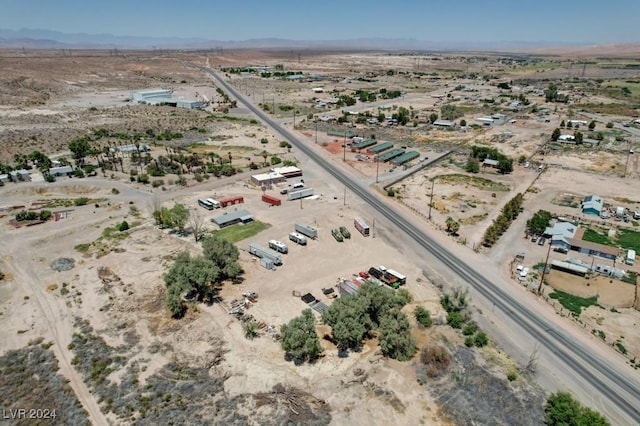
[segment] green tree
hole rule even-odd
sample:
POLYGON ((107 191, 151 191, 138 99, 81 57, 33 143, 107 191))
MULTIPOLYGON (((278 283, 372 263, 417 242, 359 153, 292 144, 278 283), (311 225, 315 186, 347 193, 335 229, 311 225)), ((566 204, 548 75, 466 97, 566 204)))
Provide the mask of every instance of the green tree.
POLYGON ((118 229, 121 232, 125 231, 129 229, 129 225, 127 221, 123 221, 123 222, 119 224, 118 229))
POLYGON ((242 268, 238 262, 239 252, 236 246, 224 239, 214 235, 205 236, 202 240, 203 257, 214 263, 221 270, 221 279, 233 279, 237 277, 243 272, 242 268))
POLYGON ((513 160, 510 158, 504 156, 500 156, 498 160, 498 166, 497 166, 500 173, 504 174, 508 174, 512 172, 513 170, 513 160))
POLYGON ((610 128, 609 129, 614 127, 614 126, 613 122, 609 122, 606 124, 606 128, 610 128))
POLYGON ((544 90, 545 96, 546 103, 547 102, 554 102, 559 99, 558 98, 558 89, 556 85, 552 83, 548 86, 548 88, 544 90))
POLYGON ((479 173, 480 169, 480 164, 478 160, 472 157, 470 157, 467 161, 465 165, 465 170, 470 173, 479 173))
POLYGON ((560 127, 564 128, 566 126, 565 121, 566 120, 562 120, 560 124, 560 127))
POLYGON ((592 120, 589 124, 588 127, 589 130, 594 130, 596 126, 596 122, 592 120))
POLYGON ((388 311, 381 319, 379 328, 380 336, 379 341, 381 350, 384 355, 400 361, 405 361, 411 359, 416 351, 416 347, 415 342, 411 335, 411 328, 408 319, 399 309, 395 308, 388 311))
POLYGON ((553 132, 551 136, 551 140, 553 141, 557 141, 561 134, 561 130, 558 128, 556 128, 553 132))
POLYGON ((462 127, 466 127, 467 125, 467 123, 465 119, 461 119, 460 122, 460 126, 462 127))
POLYGON ((434 113, 431 113, 429 116, 429 120, 431 124, 436 123, 434 122, 438 120, 438 114, 434 113))
POLYGON ((299 362, 316 359, 322 352, 322 350, 315 327, 315 319, 311 309, 305 309, 300 316, 294 318, 287 324, 282 325, 280 329, 281 333, 281 347, 288 356, 299 362))
POLYGON ((84 158, 89 154, 90 150, 89 140, 85 137, 81 137, 73 139, 69 142, 68 146, 69 150, 73 153, 74 157, 78 162, 81 166, 84 162, 84 158))
POLYGON ((581 144, 583 143, 583 139, 584 137, 582 133, 578 131, 575 131, 574 134, 575 139, 576 143, 577 144, 581 144))
POLYGON ((560 391, 550 395, 547 399, 545 410, 545 424, 551 426, 609 426, 610 424, 608 420, 598 413, 588 408, 583 406, 568 393, 560 391))
POLYGON ((454 230, 455 229, 456 231, 459 227, 459 225, 456 220, 450 216, 446 219, 445 223, 447 230, 447 232, 451 233, 455 233, 454 230))
POLYGON ((177 228, 182 232, 189 218, 189 210, 182 204, 176 203, 169 211, 168 219, 171 227, 177 228))
POLYGON ((550 212, 543 210, 538 210, 527 222, 527 227, 530 232, 538 235, 542 235, 549 224, 552 218, 552 214, 550 212))

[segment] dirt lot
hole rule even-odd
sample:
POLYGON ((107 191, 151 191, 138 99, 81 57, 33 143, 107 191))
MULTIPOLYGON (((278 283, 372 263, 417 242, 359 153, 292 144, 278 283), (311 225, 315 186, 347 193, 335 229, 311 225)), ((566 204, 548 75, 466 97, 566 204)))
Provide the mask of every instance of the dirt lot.
MULTIPOLYGON (((476 248, 486 228, 507 201, 533 184, 537 190, 526 194, 525 211, 495 249, 478 254, 477 264, 510 275, 507 266, 515 250, 526 250, 528 263, 544 257, 544 249, 522 239, 526 218, 540 207, 564 215, 577 210, 552 203, 560 192, 592 193, 638 201, 632 160, 628 177, 618 177, 625 157, 618 143, 588 153, 582 148, 538 153, 568 111, 562 104, 548 122, 539 122, 534 114, 513 113, 517 122, 485 128, 439 130, 427 123, 429 114, 452 102, 463 108, 466 121, 497 111, 484 100, 495 96, 501 106, 508 101, 487 81, 460 75, 461 66, 469 73, 492 73, 504 68, 501 58, 470 62, 460 55, 427 55, 419 60, 409 55, 320 53, 299 58, 285 52, 241 52, 225 55, 139 53, 119 56, 17 57, 0 61, 0 137, 4 140, 0 157, 4 164, 37 149, 54 156, 68 156, 67 141, 102 128, 126 134, 169 131, 183 132, 183 138, 152 147, 151 156, 158 157, 179 146, 212 162, 228 156, 242 174, 226 178, 209 178, 198 184, 191 174, 185 187, 175 185, 176 175, 167 175, 161 188, 129 182, 130 158, 123 155, 124 170, 83 180, 63 178, 52 184, 40 182, 8 184, 0 188, 2 207, 55 199, 92 198, 87 206, 72 206, 69 217, 18 230, 8 225, 16 211, 3 210, 0 224, 5 240, 0 249, 0 269, 7 275, 0 286, 1 351, 21 348, 38 336, 50 340, 62 373, 95 424, 123 421, 113 412, 105 412, 100 387, 84 376, 70 345, 79 329, 94 334, 77 319, 84 320, 113 352, 122 351, 124 362, 108 376, 115 383, 129 383, 133 370, 141 384, 169 377, 166 363, 180 359, 206 372, 222 389, 216 407, 239 413, 270 413, 256 408, 261 402, 279 400, 281 382, 311 394, 287 393, 316 405, 329 404, 333 424, 453 423, 451 411, 462 410, 462 401, 451 407, 434 390, 418 384, 415 365, 384 359, 373 339, 359 352, 342 359, 329 341, 322 340, 326 355, 315 364, 298 366, 284 360, 279 344, 266 334, 251 342, 244 337, 241 324, 227 313, 227 304, 249 290, 260 294, 248 313, 276 330, 307 306, 292 293, 310 293, 326 302, 321 290, 372 265, 384 264, 409 276, 407 287, 415 300, 405 311, 424 305, 439 322, 445 316, 439 303, 440 291, 390 229, 380 224, 367 239, 353 230, 353 218, 358 215, 375 224, 373 212, 300 154, 279 145, 280 138, 239 110, 221 111, 220 98, 210 80, 183 63, 182 59, 220 67, 263 63, 325 76, 326 80, 300 82, 231 75, 234 85, 257 103, 296 106, 298 117, 295 130, 312 145, 316 137, 312 115, 341 115, 341 108, 321 111, 313 107, 315 97, 384 87, 405 92, 400 98, 356 105, 355 110, 376 112, 390 104, 392 113, 402 106, 416 111, 416 127, 394 128, 359 124, 348 129, 408 146, 431 160, 453 148, 454 155, 397 184, 396 205, 444 242, 444 222, 449 215, 462 222, 454 252, 467 254, 467 248, 476 248), (156 229, 149 214, 154 198, 168 205, 179 201, 209 219, 221 213, 197 208, 197 198, 242 195, 253 217, 272 226, 248 241, 238 243, 245 272, 243 284, 224 284, 221 303, 194 306, 183 321, 171 320, 165 308, 163 274, 175 254, 183 250, 199 252, 192 239, 156 229), (272 156, 296 162, 304 171, 305 185, 314 188, 319 199, 289 202, 274 208, 260 201, 261 189, 250 184, 248 164, 266 161, 272 156), (496 187, 480 187, 452 174, 464 176, 465 151, 472 144, 494 145, 507 155, 551 164, 540 177, 534 169, 515 166, 513 174, 504 176, 486 169, 477 175, 496 187), (290 244, 283 266, 274 271, 265 270, 245 251, 249 241, 264 243, 271 238, 286 241, 294 222, 305 222, 317 227, 320 236, 305 247, 290 244), (205 112, 126 104, 129 91, 166 86, 185 99, 204 94, 214 102, 205 112), (134 225, 125 239, 102 237, 103 230, 124 220, 134 225), (337 244, 329 230, 342 225, 352 230, 352 239, 337 244), (74 259, 73 270, 58 272, 51 270, 51 262, 60 258, 74 259), (100 240, 95 254, 86 257, 74 247, 100 240), (426 218, 432 178, 435 182, 431 223, 426 218), (324 95, 313 94, 312 87, 324 86, 324 95), (403 73, 387 73, 391 67, 403 73)), ((343 138, 327 136, 326 129, 345 128, 333 123, 318 134, 318 149, 365 183, 384 185, 416 167, 417 161, 405 169, 356 159, 354 152, 343 152, 343 138)), ((582 314, 584 333, 594 327, 607 333, 607 344, 624 338, 630 354, 640 354, 640 337, 635 333, 638 311, 620 308, 618 313, 591 306, 582 314)), ((604 290, 612 284, 594 282, 589 288, 560 278, 554 285, 587 296, 598 290, 603 304, 627 303, 630 289, 616 284, 615 294, 604 290)), ((506 369, 515 365, 494 347, 478 352, 479 376, 487 377, 484 368, 503 381, 506 369)), ((463 339, 444 325, 435 332, 414 332, 419 343, 445 342, 463 365, 470 355, 455 349, 463 339)), ((275 118, 291 126, 291 112, 276 108, 275 118)), ((541 95, 529 94, 533 102, 542 102, 541 95)), ((292 182, 271 189, 275 195, 292 182)), ((115 141, 102 140, 100 149, 115 141)))

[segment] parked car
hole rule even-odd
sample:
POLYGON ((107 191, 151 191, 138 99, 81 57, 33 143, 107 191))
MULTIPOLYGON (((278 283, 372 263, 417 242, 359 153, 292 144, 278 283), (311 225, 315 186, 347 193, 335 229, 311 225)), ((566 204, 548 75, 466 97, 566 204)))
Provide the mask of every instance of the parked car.
POLYGON ((535 235, 534 234, 531 238, 531 242, 535 242, 534 243, 538 240, 538 237, 535 235))
POLYGON ((538 245, 542 246, 543 245, 546 243, 546 238, 542 237, 538 240, 538 245))

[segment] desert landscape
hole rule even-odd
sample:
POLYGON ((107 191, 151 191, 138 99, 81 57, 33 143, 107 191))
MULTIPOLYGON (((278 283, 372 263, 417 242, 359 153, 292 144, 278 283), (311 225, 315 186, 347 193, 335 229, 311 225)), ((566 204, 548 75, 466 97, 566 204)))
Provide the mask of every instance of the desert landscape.
MULTIPOLYGON (((245 105, 252 104, 351 179, 371 189, 377 200, 412 222, 476 271, 491 277, 549 321, 625 369, 632 380, 638 380, 640 345, 637 278, 640 269, 627 254, 640 245, 640 202, 638 162, 640 78, 635 57, 627 52, 416 53, 255 50, 195 51, 74 51, 70 57, 54 50, 0 50, 0 225, 4 242, 0 248, 0 346, 3 407, 36 407, 57 412, 56 424, 543 424, 547 394, 576 383, 552 369, 553 355, 512 330, 494 302, 451 273, 396 226, 245 105), (350 301, 344 282, 353 284, 376 312, 356 343, 343 345, 336 318, 350 301), (576 242, 564 253, 555 234, 536 231, 532 218, 541 211, 549 214, 546 226, 569 223, 582 229, 589 251, 576 242), (314 350, 295 357, 289 347, 291 328, 308 308, 312 319, 314 350), (185 288, 175 288, 182 260, 222 262, 223 254, 236 253, 237 270, 222 267, 191 274, 185 288), (286 242, 280 265, 270 263, 251 246, 286 242), (589 195, 603 197, 602 214, 591 215, 580 203, 589 195), (301 246, 289 238, 303 223, 318 231, 301 246), (242 95, 239 100, 203 69, 216 73, 242 95), (242 200, 208 210, 200 201, 242 200), (389 269, 407 278, 404 286, 386 278, 389 269), (588 271, 580 274, 566 269, 567 258, 588 271), (161 89, 171 96, 156 102, 148 92, 161 89), (300 170, 291 178, 277 174, 278 167, 300 170), (225 215, 237 215, 237 223, 219 227, 225 215), (368 224, 366 232, 353 225, 357 217, 368 224), (30 392, 45 383, 49 392, 30 392), (207 259, 208 246, 220 251, 207 259), (298 188, 311 191, 295 199, 298 188), (603 273, 618 268, 622 276, 603 273)), ((602 412, 614 424, 624 424, 626 418, 578 387, 569 389, 581 402, 602 412)))

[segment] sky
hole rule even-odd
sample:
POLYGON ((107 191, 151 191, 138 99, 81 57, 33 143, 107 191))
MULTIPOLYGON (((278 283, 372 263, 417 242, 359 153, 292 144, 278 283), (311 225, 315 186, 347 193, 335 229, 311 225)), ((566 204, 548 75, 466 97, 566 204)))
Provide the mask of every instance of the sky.
POLYGON ((526 42, 530 43, 545 42, 568 44, 595 44, 640 42, 640 0, 484 0, 398 0, 394 1, 356 0, 322 0, 314 2, 303 0, 0 0, 0 29, 18 30, 23 28, 53 30, 68 33, 106 34, 133 36, 200 38, 224 41, 239 41, 260 38, 280 38, 296 40, 332 40, 370 38, 413 39, 422 41, 459 43, 526 42))

